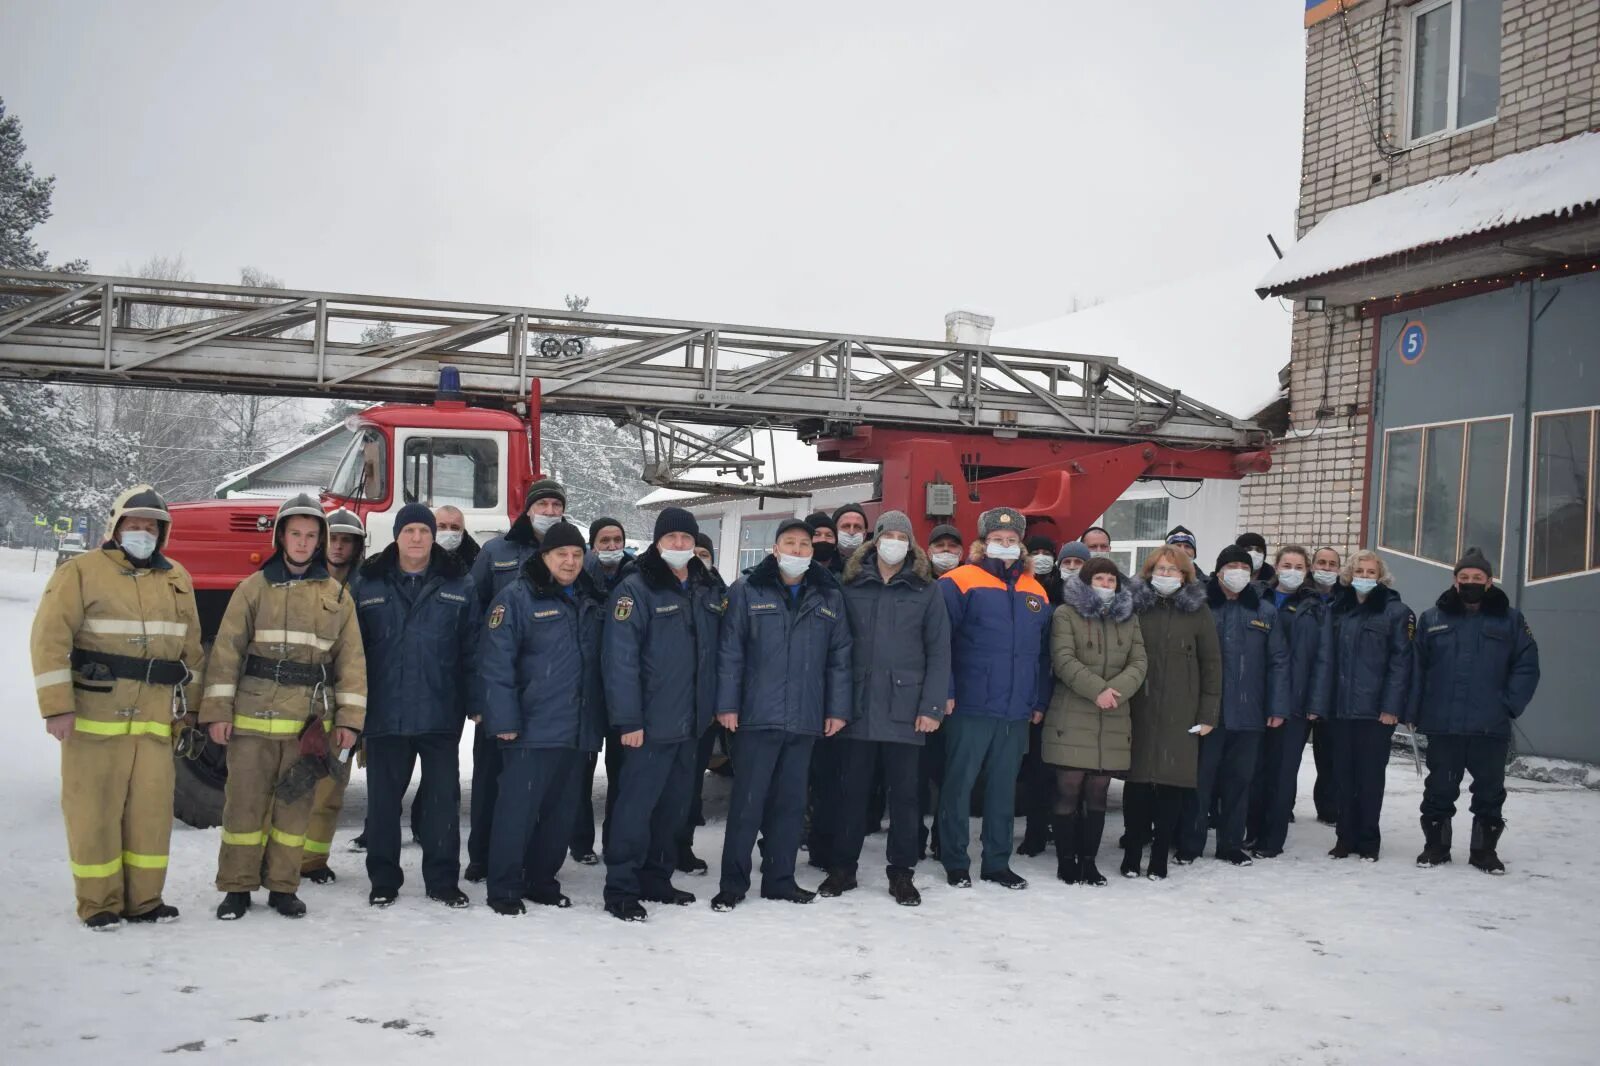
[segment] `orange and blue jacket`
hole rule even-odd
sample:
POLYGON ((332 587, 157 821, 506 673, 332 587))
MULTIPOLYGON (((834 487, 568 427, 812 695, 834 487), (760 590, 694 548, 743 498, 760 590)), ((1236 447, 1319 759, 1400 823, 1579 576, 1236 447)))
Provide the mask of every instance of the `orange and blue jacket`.
POLYGON ((1046 591, 1031 573, 1025 573, 1020 562, 1007 566, 994 559, 960 566, 938 579, 951 620, 952 666, 949 694, 955 701, 954 713, 1019 721, 1048 706, 1053 683, 1049 639, 1052 611, 1046 591))

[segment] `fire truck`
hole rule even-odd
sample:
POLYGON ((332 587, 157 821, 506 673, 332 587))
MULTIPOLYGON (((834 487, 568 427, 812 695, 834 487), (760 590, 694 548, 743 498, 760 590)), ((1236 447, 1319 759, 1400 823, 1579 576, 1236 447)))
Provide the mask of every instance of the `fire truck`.
MULTIPOLYGON (((921 539, 939 522, 973 529, 980 511, 1004 504, 1060 532, 1082 529, 1138 479, 1236 479, 1271 467, 1264 431, 1101 356, 998 347, 959 332, 940 341, 367 295, 13 270, 0 271, 0 375, 52 382, 347 399, 374 403, 350 419, 342 455, 321 494, 326 506, 352 508, 368 524, 370 553, 385 547, 394 514, 407 502, 460 505, 471 533, 482 541, 510 527, 539 468, 541 413, 597 415, 638 430, 641 481, 659 487, 778 499, 806 495, 778 483, 760 446, 761 430, 792 430, 827 459, 877 465, 872 514, 894 508, 911 516, 921 539), (149 308, 162 308, 161 328, 143 327, 149 308)), ((223 499, 174 504, 169 553, 193 575, 204 628, 213 633, 234 587, 270 556, 274 499, 223 499)), ((193 825, 216 824, 224 773, 219 753, 179 761, 178 814, 193 825)))

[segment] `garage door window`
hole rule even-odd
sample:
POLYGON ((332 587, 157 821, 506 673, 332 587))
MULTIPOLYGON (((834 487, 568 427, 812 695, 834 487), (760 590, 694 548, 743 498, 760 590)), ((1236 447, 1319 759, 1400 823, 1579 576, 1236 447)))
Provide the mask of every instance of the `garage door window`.
POLYGON ((1469 548, 1478 548, 1491 560, 1499 560, 1502 554, 1511 420, 1505 417, 1386 430, 1380 511, 1380 548, 1449 566, 1469 548))
POLYGON ((1534 450, 1529 580, 1566 576, 1600 569, 1600 525, 1596 495, 1597 409, 1537 414, 1533 420, 1534 450))

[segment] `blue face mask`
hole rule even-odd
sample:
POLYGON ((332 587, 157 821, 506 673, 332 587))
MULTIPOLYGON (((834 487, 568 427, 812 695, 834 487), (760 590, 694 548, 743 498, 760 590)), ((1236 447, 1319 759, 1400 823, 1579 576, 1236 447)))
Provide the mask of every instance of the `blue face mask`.
POLYGON ((1354 578, 1351 582, 1351 586, 1359 595, 1363 596, 1367 595, 1377 587, 1378 583, 1377 579, 1365 578, 1354 578))

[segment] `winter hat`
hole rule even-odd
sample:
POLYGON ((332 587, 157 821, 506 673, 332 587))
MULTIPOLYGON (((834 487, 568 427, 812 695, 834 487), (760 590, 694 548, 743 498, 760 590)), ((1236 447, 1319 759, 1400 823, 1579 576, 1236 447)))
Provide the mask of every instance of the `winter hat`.
POLYGON ((544 478, 535 482, 530 487, 525 499, 524 511, 539 499, 553 498, 559 500, 564 508, 567 502, 564 490, 560 484, 552 479, 544 478))
POLYGON ((1494 575, 1492 566, 1480 548, 1470 547, 1462 557, 1455 564, 1453 574, 1458 575, 1463 569, 1480 569, 1492 580, 1494 575))
POLYGON ((696 532, 694 536, 697 549, 703 548, 715 558, 715 546, 709 535, 703 532, 696 532))
POLYGON ((1253 546, 1265 556, 1267 546, 1264 537, 1258 533, 1249 531, 1240 534, 1237 538, 1234 545, 1247 550, 1253 546))
POLYGON ((1036 554, 1045 553, 1054 556, 1056 552, 1056 545, 1051 537, 1044 535, 1035 535, 1026 538, 1025 543, 1026 550, 1030 554, 1036 554))
POLYGON ((904 534, 908 539, 914 540, 914 531, 910 520, 906 514, 897 510, 884 512, 878 519, 874 532, 875 536, 888 532, 896 532, 904 534))
POLYGON ((403 506, 395 517, 393 529, 393 535, 396 540, 404 528, 411 524, 424 524, 432 536, 437 534, 437 525, 435 517, 431 509, 419 502, 412 502, 403 506))
POLYGON ((980 539, 986 539, 990 533, 1003 530, 1012 530, 1021 536, 1025 533, 1026 522, 1020 511, 1007 507, 997 507, 984 512, 979 516, 978 529, 980 539))
POLYGON ((1058 562, 1071 558, 1087 563, 1093 558, 1089 549, 1079 539, 1062 545, 1058 555, 1058 562))
POLYGON ((583 535, 575 525, 563 519, 550 527, 540 540, 539 547, 541 554, 565 547, 574 547, 585 549, 586 545, 583 535))
POLYGON ((614 518, 603 516, 596 519, 590 523, 588 537, 590 547, 592 548, 600 530, 610 527, 614 527, 625 534, 625 530, 621 522, 614 518))
POLYGON ((854 512, 860 515, 864 524, 868 522, 868 518, 861 504, 852 502, 840 506, 833 512, 832 521, 835 528, 845 514, 854 512))
MULTIPOLYGON (((789 531, 797 529, 804 530, 809 536, 814 532, 810 519, 803 521, 795 517, 781 521, 774 534, 774 543, 789 531)), ((826 523, 831 529, 831 519, 826 523)), ((828 518, 824 514, 822 518, 828 518)))
POLYGON ((685 509, 678 507, 667 507, 660 512, 654 525, 654 541, 658 542, 665 536, 671 533, 685 533, 693 537, 700 531, 694 515, 685 509))
POLYGON ((1167 535, 1165 543, 1169 545, 1186 545, 1191 548, 1197 550, 1197 540, 1194 534, 1184 526, 1178 524, 1167 535))
POLYGON ((964 544, 964 539, 956 526, 949 524, 942 524, 935 527, 929 535, 929 544, 941 538, 952 538, 960 544, 964 544))
POLYGON ((1214 570, 1219 573, 1226 565, 1234 563, 1241 563, 1248 567, 1254 566, 1248 552, 1245 548, 1236 544, 1227 546, 1221 550, 1216 560, 1214 570))
POLYGON ((830 515, 822 511, 815 511, 802 522, 807 528, 809 533, 814 534, 818 528, 826 528, 832 531, 836 531, 836 522, 830 515))
POLYGON ((1116 577, 1119 589, 1123 579, 1115 563, 1109 558, 1091 558, 1078 572, 1079 579, 1086 585, 1092 584, 1092 578, 1098 574, 1109 574, 1116 577))

